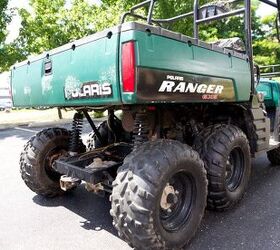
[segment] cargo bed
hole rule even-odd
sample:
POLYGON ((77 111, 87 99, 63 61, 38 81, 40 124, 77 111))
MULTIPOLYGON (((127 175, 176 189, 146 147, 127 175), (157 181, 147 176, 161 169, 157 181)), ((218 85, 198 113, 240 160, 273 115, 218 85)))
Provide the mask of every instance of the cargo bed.
POLYGON ((205 43, 180 34, 162 28, 135 22, 129 22, 109 29, 70 43, 13 66, 11 73, 11 81, 14 106, 26 107, 45 106, 70 107, 81 106, 100 106, 143 103, 177 102, 181 103, 218 101, 223 102, 248 101, 250 97, 250 67, 246 55, 205 43), (135 47, 135 89, 131 91, 123 91, 122 70, 122 45, 132 41, 135 47))

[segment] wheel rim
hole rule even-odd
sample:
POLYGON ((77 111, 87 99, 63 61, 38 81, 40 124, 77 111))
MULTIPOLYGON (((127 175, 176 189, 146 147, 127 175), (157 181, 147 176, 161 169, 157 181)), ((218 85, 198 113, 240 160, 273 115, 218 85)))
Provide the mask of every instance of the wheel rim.
POLYGON ((188 222, 192 210, 194 205, 196 195, 196 191, 194 179, 189 175, 185 173, 181 172, 174 175, 168 182, 163 190, 160 203, 160 220, 163 227, 166 231, 171 232, 177 232, 183 228, 188 222))
POLYGON ((55 160, 57 160, 62 157, 66 155, 67 155, 67 151, 64 149, 60 147, 56 147, 48 152, 45 157, 44 164, 45 162, 45 169, 46 173, 51 180, 58 181, 60 178, 61 174, 60 174, 54 170, 53 165, 55 160))
POLYGON ((226 171, 226 185, 228 190, 232 192, 238 188, 241 182, 244 170, 244 156, 242 151, 241 148, 234 148, 230 153, 227 160, 226 171))

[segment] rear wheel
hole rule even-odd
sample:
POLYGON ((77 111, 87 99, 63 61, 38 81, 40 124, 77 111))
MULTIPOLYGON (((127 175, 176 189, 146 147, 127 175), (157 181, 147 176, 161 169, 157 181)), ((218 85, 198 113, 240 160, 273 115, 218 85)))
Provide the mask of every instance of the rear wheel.
POLYGON ((131 153, 125 160, 123 166, 119 169, 117 177, 113 184, 113 190, 111 198, 112 206, 111 213, 115 226, 119 232, 119 235, 131 245, 137 249, 176 249, 181 248, 188 243, 195 233, 201 222, 206 204, 207 188, 207 183, 206 172, 198 154, 188 146, 182 144, 176 141, 162 141, 148 142, 139 148, 131 153))
POLYGON ((244 133, 238 128, 234 126, 221 125, 217 126, 216 125, 205 129, 198 137, 195 142, 194 148, 197 149, 205 163, 209 183, 208 190, 208 208, 211 209, 221 211, 231 208, 243 197, 246 188, 249 181, 251 169, 251 159, 249 143, 244 133), (212 134, 208 132, 212 130, 212 134))
MULTIPOLYGON (((65 193, 60 187, 59 183, 61 175, 52 168, 52 164, 59 158, 68 154, 68 148, 70 136, 70 132, 65 129, 61 128, 51 128, 43 130, 29 140, 25 146, 20 158, 20 170, 22 178, 28 187, 33 191, 42 196, 51 197, 65 193)), ((80 152, 84 152, 85 148, 81 141, 80 144, 80 152)))

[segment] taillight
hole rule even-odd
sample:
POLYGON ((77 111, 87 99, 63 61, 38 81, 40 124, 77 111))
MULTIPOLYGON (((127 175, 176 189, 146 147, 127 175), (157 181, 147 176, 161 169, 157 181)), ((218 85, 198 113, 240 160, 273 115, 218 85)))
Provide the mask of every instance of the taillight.
POLYGON ((126 92, 134 92, 135 90, 135 70, 136 72, 135 65, 135 43, 133 42, 127 42, 129 43, 124 43, 122 46, 122 75, 123 91, 126 92))

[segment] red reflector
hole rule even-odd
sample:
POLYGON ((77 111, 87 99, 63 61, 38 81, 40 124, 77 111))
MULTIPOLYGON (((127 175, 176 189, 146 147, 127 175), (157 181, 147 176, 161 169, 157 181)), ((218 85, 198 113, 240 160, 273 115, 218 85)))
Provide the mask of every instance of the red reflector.
POLYGON ((155 111, 156 109, 156 107, 154 106, 149 106, 146 108, 150 111, 155 111))
POLYGON ((126 92, 134 92, 135 90, 135 49, 134 42, 129 42, 122 45, 122 75, 123 91, 126 92))

